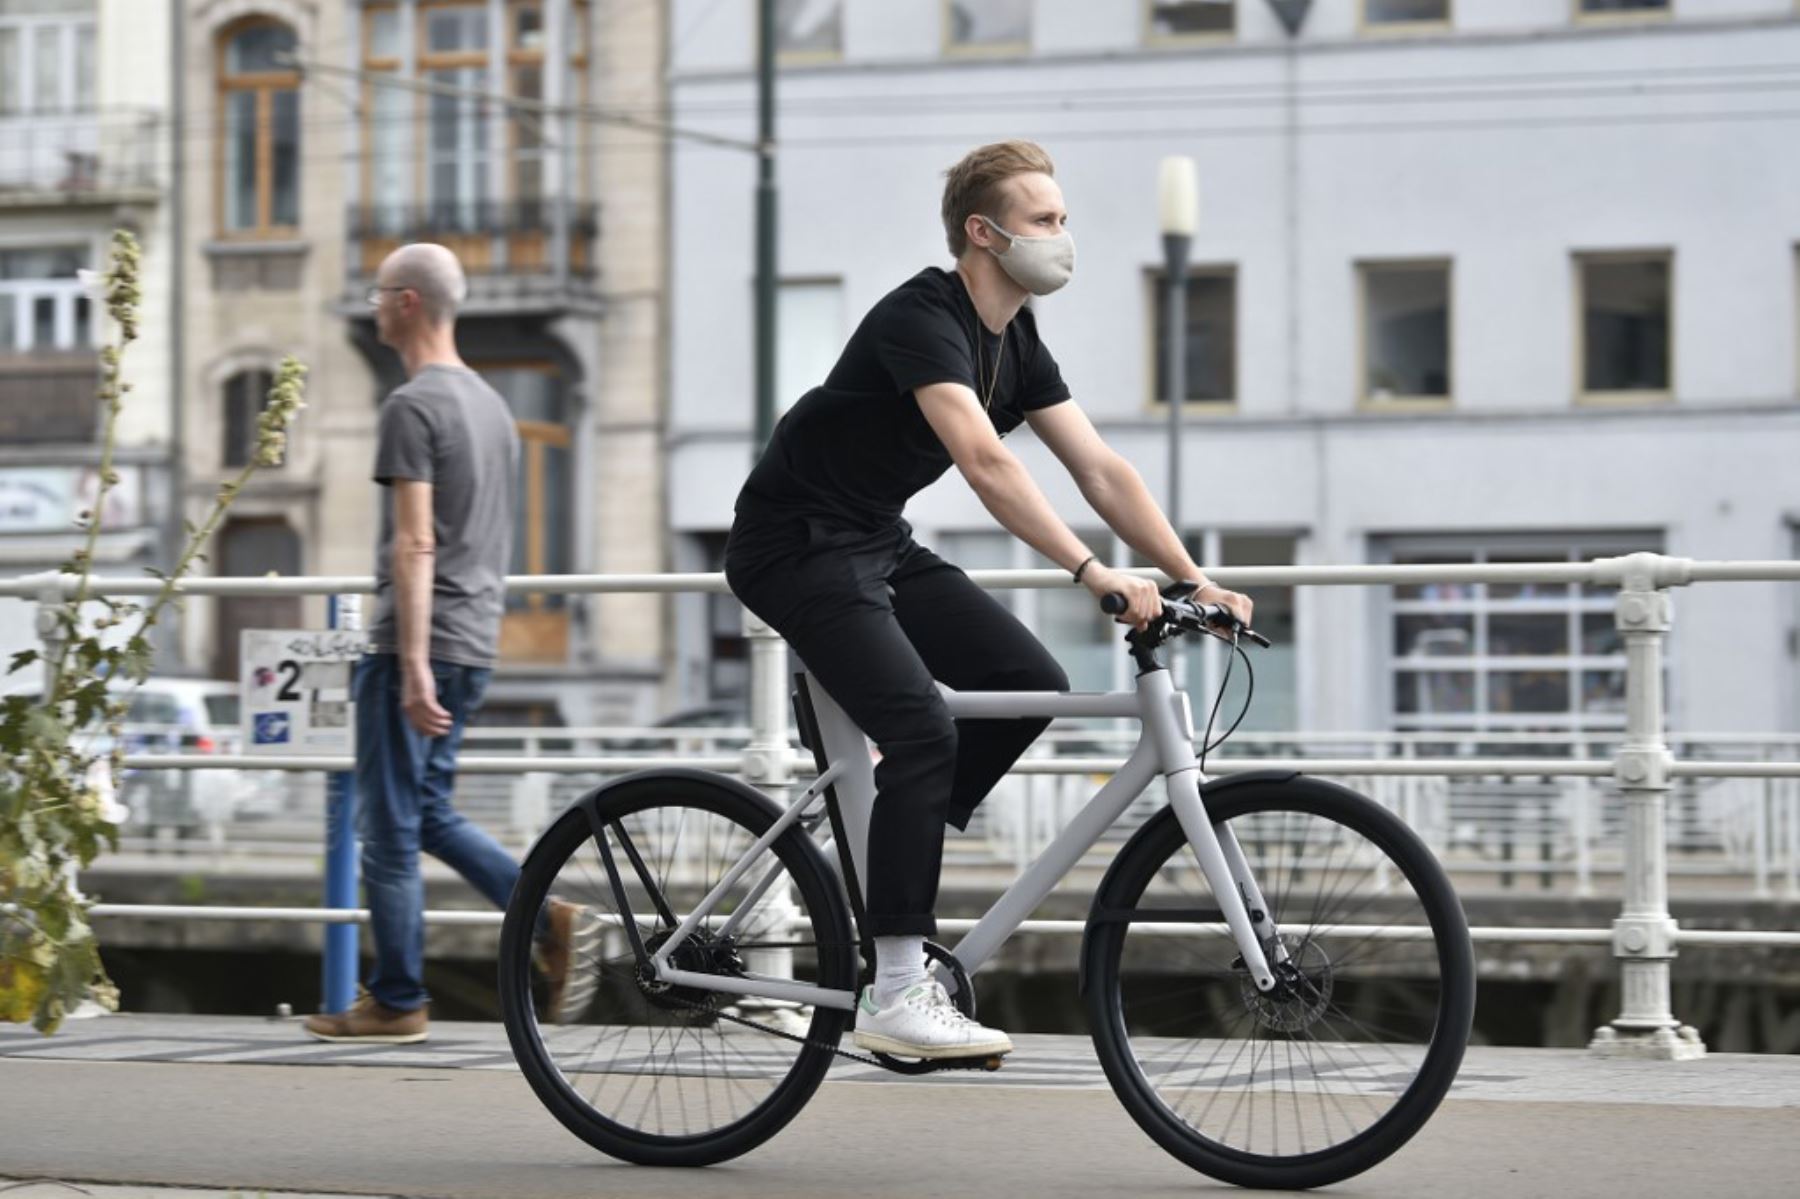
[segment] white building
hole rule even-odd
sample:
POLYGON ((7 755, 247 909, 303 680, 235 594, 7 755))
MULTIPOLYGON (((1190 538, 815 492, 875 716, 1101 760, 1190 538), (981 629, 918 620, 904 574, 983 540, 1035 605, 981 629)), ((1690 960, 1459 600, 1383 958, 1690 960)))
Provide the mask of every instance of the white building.
MULTIPOLYGON (((1204 206, 1194 246, 1182 510, 1208 565, 1570 559, 1648 548, 1697 558, 1788 559, 1800 548, 1797 272, 1800 12, 1793 0, 1320 0, 1316 3, 1114 0, 816 0, 780 5, 786 54, 779 84, 782 402, 818 382, 869 305, 926 264, 949 265, 937 213, 943 170, 974 144, 1020 135, 1054 153, 1080 255, 1074 284, 1039 305, 1041 327, 1081 405, 1160 496, 1167 491, 1167 414, 1156 375, 1157 161, 1173 153, 1198 159, 1204 206)), ((1619 728, 1623 663, 1606 595, 1565 588, 1438 587, 1409 595, 1362 589, 1253 590, 1263 628, 1286 648, 1260 657, 1258 725, 1296 728, 1619 728)), ((713 567, 751 451, 752 163, 747 156, 688 142, 673 157, 670 509, 677 568, 713 567)), ((1678 595, 1670 689, 1672 723, 1687 730, 1800 730, 1792 588, 1701 586, 1678 595)), ((676 3, 671 104, 677 124, 746 137, 755 130, 753 4, 676 3)), ((1032 565, 953 471, 909 509, 920 538, 966 566, 1032 565)), ((1125 661, 1083 592, 1017 598, 1082 686, 1109 685, 1125 661)), ((741 687, 732 607, 694 603, 678 615, 682 686, 691 700, 741 687)), ((1078 532, 1098 524, 1041 445, 1010 441, 1078 532)))
MULTIPOLYGON (((169 126, 171 9, 167 0, 0 0, 0 576, 55 568, 82 544, 74 520, 94 502, 100 457, 99 348, 113 333, 75 276, 78 269, 104 269, 113 228, 131 228, 142 246, 140 339, 128 351, 125 368, 132 385, 118 424, 118 486, 110 493, 96 555, 96 570, 113 575, 138 575, 142 566, 163 561, 165 543, 180 531, 174 516, 172 466, 176 434, 170 359, 179 334, 170 310, 174 286, 169 126)), ((21 601, 0 601, 0 648, 9 654, 34 643, 32 607, 21 601)))

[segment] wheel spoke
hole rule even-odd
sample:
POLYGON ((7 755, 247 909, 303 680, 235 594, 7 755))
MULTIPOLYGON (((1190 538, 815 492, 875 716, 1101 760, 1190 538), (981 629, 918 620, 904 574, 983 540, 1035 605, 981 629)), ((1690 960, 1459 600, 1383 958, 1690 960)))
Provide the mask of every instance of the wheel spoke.
MULTIPOLYGON (((542 838, 522 871, 514 907, 542 912, 550 896, 585 908, 562 958, 568 969, 566 1024, 545 1009, 550 980, 535 970, 552 959, 515 932, 503 941, 506 1018, 532 1027, 519 1063, 541 1088, 549 1085, 602 1146, 632 1160, 654 1148, 697 1163, 731 1156, 780 1127, 822 1078, 848 1017, 774 1001, 763 1011, 753 997, 655 981, 628 943, 632 928, 652 956, 668 941, 677 923, 717 886, 768 828, 769 815, 725 786, 649 777, 594 796, 596 828, 577 810, 542 838), (819 1033, 822 1045, 805 1044, 759 1031, 774 1028, 819 1033), (748 1022, 733 1020, 722 1009, 747 1004, 748 1022)), ((798 832, 777 842, 766 857, 781 873, 740 927, 744 941, 719 936, 726 920, 748 897, 747 884, 737 884, 670 954, 669 965, 686 973, 767 976, 840 990, 854 985, 854 946, 840 933, 841 901, 798 832)))
MULTIPOLYGON (((1146 1128, 1167 1128, 1215 1164, 1207 1172, 1244 1185, 1276 1185, 1270 1175, 1248 1175, 1244 1155, 1269 1167, 1316 1170, 1290 1185, 1312 1186, 1353 1174, 1375 1160, 1329 1169, 1316 1164, 1337 1154, 1346 1163, 1372 1152, 1362 1134, 1395 1118, 1401 1098, 1420 1085, 1452 994, 1472 994, 1472 974, 1445 977, 1445 968, 1468 959, 1441 956, 1432 943, 1383 936, 1391 928, 1438 929, 1436 908, 1416 879, 1440 872, 1421 847, 1390 850, 1396 834, 1380 831, 1362 803, 1331 796, 1317 803, 1275 803, 1279 788, 1268 787, 1261 804, 1208 800, 1213 820, 1236 836, 1283 940, 1275 988, 1263 993, 1251 982, 1232 938, 1214 933, 1184 936, 1140 922, 1109 926, 1089 969, 1110 971, 1094 992, 1102 1009, 1094 1013, 1102 1053, 1121 1031, 1128 1047, 1122 1059, 1139 1081, 1126 1105, 1146 1128), (1336 929, 1363 929, 1345 938, 1336 929)), ((1211 897, 1172 816, 1163 829, 1135 849, 1123 887, 1104 896, 1106 908, 1167 907, 1211 897)))

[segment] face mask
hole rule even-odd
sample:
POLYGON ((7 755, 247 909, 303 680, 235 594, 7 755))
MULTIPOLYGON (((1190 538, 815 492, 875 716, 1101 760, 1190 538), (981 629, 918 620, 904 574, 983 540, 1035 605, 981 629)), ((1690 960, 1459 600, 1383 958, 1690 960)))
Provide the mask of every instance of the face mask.
POLYGON ((1010 244, 1005 252, 990 251, 1011 278, 1034 295, 1043 296, 1056 291, 1069 282, 1074 268, 1074 246, 1072 236, 1066 231, 1054 236, 1038 237, 1021 237, 1010 234, 997 223, 986 216, 979 216, 994 232, 1006 238, 1010 244))

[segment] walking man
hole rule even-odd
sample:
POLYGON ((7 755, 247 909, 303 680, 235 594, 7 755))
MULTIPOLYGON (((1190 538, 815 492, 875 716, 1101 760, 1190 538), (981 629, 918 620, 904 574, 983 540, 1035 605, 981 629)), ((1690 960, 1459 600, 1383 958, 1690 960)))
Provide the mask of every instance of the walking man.
MULTIPOLYGON (((382 403, 373 480, 381 485, 376 607, 368 648, 354 673, 358 826, 376 964, 365 989, 348 1013, 313 1015, 304 1027, 315 1038, 335 1042, 408 1043, 426 1040, 428 995, 423 980, 424 896, 419 854, 423 849, 451 866, 497 907, 506 907, 520 869, 501 845, 451 807, 456 757, 466 723, 481 702, 497 658, 506 568, 510 560, 520 443, 507 403, 458 355, 454 333, 457 308, 467 290, 462 268, 453 253, 438 244, 406 244, 382 263, 369 296, 380 341, 400 354, 408 379, 382 403)), ((578 908, 552 900, 540 925, 539 955, 557 1009, 567 980, 578 908)))

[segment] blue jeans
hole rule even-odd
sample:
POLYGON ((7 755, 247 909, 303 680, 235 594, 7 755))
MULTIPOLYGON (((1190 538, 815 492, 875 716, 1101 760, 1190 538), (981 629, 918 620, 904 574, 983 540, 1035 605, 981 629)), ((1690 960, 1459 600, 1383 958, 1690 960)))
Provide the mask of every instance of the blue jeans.
POLYGON ((405 1011, 421 1008, 430 998, 423 984, 424 891, 419 859, 421 848, 451 866, 497 907, 506 908, 520 867, 498 843, 451 807, 456 756, 468 717, 479 707, 492 671, 434 659, 431 663, 439 703, 451 716, 452 728, 440 738, 421 735, 408 723, 401 706, 401 671, 396 654, 366 654, 356 665, 353 684, 356 726, 356 782, 362 877, 370 912, 376 965, 367 986, 374 998, 388 1008, 405 1011))

